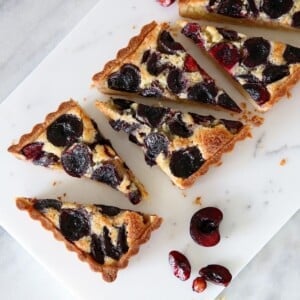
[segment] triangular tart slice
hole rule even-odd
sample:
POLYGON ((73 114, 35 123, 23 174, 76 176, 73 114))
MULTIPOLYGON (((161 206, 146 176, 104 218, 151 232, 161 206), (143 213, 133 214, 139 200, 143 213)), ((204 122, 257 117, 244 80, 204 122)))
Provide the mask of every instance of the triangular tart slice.
POLYGON ((140 245, 147 242, 150 238, 151 232, 159 227, 162 221, 161 217, 105 205, 87 205, 61 201, 52 199, 16 198, 16 204, 19 209, 28 211, 32 218, 40 221, 44 228, 52 232, 57 240, 63 241, 68 249, 77 253, 80 260, 87 262, 94 271, 101 272, 104 280, 110 282, 116 279, 118 270, 126 267, 130 258, 139 251, 140 245))
POLYGON ((18 143, 9 147, 8 151, 14 154, 21 159, 30 161, 36 165, 63 170, 68 174, 75 177, 85 177, 108 185, 124 194, 134 204, 139 203, 147 194, 144 187, 136 178, 113 148, 109 140, 105 139, 98 129, 97 125, 84 111, 75 101, 71 100, 61 104, 56 112, 48 114, 43 123, 35 125, 31 133, 23 135, 20 139, 18 143))
POLYGON ((109 94, 119 94, 127 96, 136 94, 146 97, 152 97, 189 103, 195 103, 204 104, 214 108, 220 108, 235 112, 242 112, 239 107, 230 96, 221 89, 217 87, 214 80, 200 67, 192 56, 188 54, 182 45, 174 40, 170 32, 169 24, 164 23, 160 24, 153 22, 144 26, 138 36, 132 38, 127 47, 119 51, 116 58, 105 65, 103 70, 93 76, 93 83, 101 92, 109 94))
POLYGON ((219 162, 223 153, 232 150, 236 142, 245 138, 250 134, 250 130, 248 126, 244 126, 242 122, 222 119, 217 119, 212 116, 204 116, 193 113, 185 113, 166 107, 150 106, 122 99, 112 99, 108 102, 95 102, 98 109, 104 113, 113 129, 117 131, 121 130, 125 132, 129 135, 129 140, 141 147, 144 153, 147 164, 152 166, 157 164, 170 178, 172 182, 182 189, 186 188, 192 185, 199 176, 207 172, 210 165, 215 164, 219 162))
POLYGON ((182 33, 193 41, 199 48, 203 50, 217 62, 218 67, 228 74, 238 83, 237 86, 242 93, 250 100, 259 111, 267 111, 282 97, 289 94, 292 86, 295 85, 300 78, 300 49, 293 46, 278 42, 271 41, 261 37, 248 37, 241 33, 231 30, 210 26, 203 26, 197 23, 182 21, 179 23, 182 28, 182 33))
POLYGON ((179 0, 179 10, 181 17, 204 20, 203 19, 220 22, 226 22, 247 25, 245 24, 258 26, 290 29, 299 30, 300 28, 300 7, 299 0, 179 0))

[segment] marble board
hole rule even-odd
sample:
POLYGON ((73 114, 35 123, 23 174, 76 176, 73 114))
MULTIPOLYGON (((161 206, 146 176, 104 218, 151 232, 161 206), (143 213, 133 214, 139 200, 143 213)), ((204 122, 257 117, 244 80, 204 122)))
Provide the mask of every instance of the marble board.
MULTIPOLYGON (((176 4, 168 8, 163 8, 154 1, 125 0, 113 2, 101 1, 80 23, 71 33, 0 106, 0 122, 2 133, 0 144, 2 173, 0 216, 0 223, 39 261, 56 277, 60 280, 79 298, 91 299, 98 295, 105 299, 213 299, 221 292, 222 287, 210 285, 201 296, 192 292, 191 284, 200 267, 217 263, 227 266, 235 276, 299 208, 296 180, 300 164, 299 156, 300 148, 300 122, 298 117, 300 105, 297 95, 300 91, 299 85, 293 89, 291 99, 279 102, 270 113, 264 114, 265 122, 261 127, 253 129, 253 138, 238 144, 231 153, 224 155, 221 166, 213 168, 190 189, 184 192, 177 189, 157 167, 150 168, 144 162, 143 155, 136 146, 128 142, 125 135, 113 131, 104 118, 94 107, 94 99, 106 99, 96 91, 90 88, 91 76, 101 68, 107 60, 113 58, 118 49, 126 45, 129 38, 138 32, 141 26, 153 20, 174 21, 179 18, 176 4), (81 263, 74 253, 69 252, 35 221, 16 209, 14 200, 16 196, 56 197, 61 196, 68 200, 109 204, 161 215, 165 219, 161 229, 154 233, 150 241, 142 247, 139 254, 131 259, 128 268, 119 272, 117 280, 110 284, 103 282, 100 275, 91 271, 87 264, 81 263), (119 193, 99 184, 74 178, 17 160, 5 151, 22 133, 30 131, 33 125, 41 121, 47 113, 56 109, 60 102, 71 97, 76 99, 97 122, 103 133, 110 138, 116 149, 146 186, 150 194, 149 200, 134 207, 119 193), (223 211, 224 217, 221 227, 222 242, 212 248, 202 248, 191 240, 189 233, 189 221, 194 212, 204 206, 217 206, 223 211), (193 269, 191 280, 182 283, 171 274, 167 259, 169 251, 174 249, 181 251, 190 259, 193 269), (196 197, 201 197, 202 206, 194 202, 196 197), (286 159, 286 165, 280 166, 281 159, 286 159)), ((186 48, 193 53, 201 64, 234 99, 244 101, 227 79, 215 69, 214 65, 202 57, 188 41, 184 40, 186 48)), ((244 28, 245 32, 253 35, 258 33, 299 45, 299 33, 283 33, 244 28)), ((171 106, 204 114, 212 113, 218 116, 225 116, 220 112, 214 112, 194 106, 189 107, 167 103, 171 106)))

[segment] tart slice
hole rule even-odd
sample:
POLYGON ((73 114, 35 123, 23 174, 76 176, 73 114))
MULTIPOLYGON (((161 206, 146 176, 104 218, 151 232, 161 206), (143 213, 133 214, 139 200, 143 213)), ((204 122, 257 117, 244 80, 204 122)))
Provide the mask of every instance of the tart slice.
POLYGON ((300 48, 278 42, 267 40, 261 37, 250 37, 232 30, 210 26, 203 26, 196 23, 189 23, 185 21, 181 21, 182 33, 187 37, 194 41, 195 44, 216 60, 218 67, 225 71, 238 83, 238 87, 245 96, 250 99, 257 109, 261 111, 267 111, 282 97, 289 93, 290 89, 300 79, 300 48))
POLYGON ((35 126, 30 133, 22 136, 17 144, 10 146, 8 150, 19 158, 24 160, 28 160, 36 165, 40 165, 45 167, 64 170, 68 174, 75 177, 86 177, 106 184, 119 191, 129 198, 133 204, 139 203, 147 194, 144 187, 136 178, 113 148, 109 140, 105 139, 100 132, 96 124, 83 110, 75 101, 71 100, 61 104, 56 112, 48 114, 44 122, 35 126))
POLYGON ((93 76, 93 83, 101 92, 111 94, 121 94, 129 96, 134 94, 138 94, 144 97, 153 97, 170 100, 181 101, 188 103, 193 102, 209 105, 214 108, 221 108, 236 112, 241 112, 241 110, 235 102, 222 90, 216 86, 215 82, 196 62, 193 57, 188 54, 181 44, 175 41, 169 31, 169 26, 165 23, 159 24, 153 22, 144 26, 139 35, 131 39, 127 47, 119 51, 115 59, 107 63, 102 71, 93 76))
POLYGON ((139 251, 140 245, 147 242, 151 236, 151 232, 160 226, 162 219, 155 215, 150 215, 106 205, 86 205, 50 199, 16 198, 16 204, 19 209, 28 211, 32 219, 39 220, 45 229, 52 231, 56 239, 64 242, 68 249, 77 253, 80 260, 87 262, 94 271, 101 272, 104 280, 110 282, 116 279, 118 270, 126 267, 130 258, 139 251))
POLYGON ((205 19, 215 21, 260 25, 271 27, 280 27, 290 29, 300 29, 300 4, 299 0, 179 0, 179 11, 181 16, 196 19, 205 19))
POLYGON ((207 172, 209 166, 219 162, 223 153, 232 150, 236 142, 245 138, 250 134, 250 130, 248 126, 244 126, 242 122, 222 119, 217 119, 212 116, 203 116, 193 113, 185 113, 165 107, 158 107, 141 104, 126 100, 113 99, 109 102, 95 102, 98 109, 104 113, 109 120, 110 124, 114 130, 118 131, 122 130, 129 135, 129 140, 141 147, 144 153, 147 164, 152 166, 157 164, 170 178, 179 188, 184 189, 192 185, 199 176, 207 172))

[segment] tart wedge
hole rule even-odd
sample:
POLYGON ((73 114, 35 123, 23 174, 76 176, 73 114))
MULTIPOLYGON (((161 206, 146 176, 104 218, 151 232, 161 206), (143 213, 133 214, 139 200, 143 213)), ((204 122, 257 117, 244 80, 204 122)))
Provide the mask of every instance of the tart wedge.
POLYGON ((16 198, 16 204, 19 209, 27 211, 31 218, 40 221, 43 227, 52 232, 55 238, 65 243, 66 247, 71 251, 76 252, 80 260, 87 262, 94 271, 101 272, 104 280, 110 282, 116 279, 118 270, 126 267, 131 256, 135 255, 139 250, 141 244, 146 243, 149 239, 153 230, 158 229, 163 219, 155 215, 150 215, 128 210, 121 209, 113 206, 90 204, 91 205, 78 204, 70 202, 64 202, 54 199, 45 199, 23 198, 16 198))
POLYGON ((217 62, 217 66, 228 74, 238 83, 237 87, 254 105, 260 111, 266 111, 273 107, 276 102, 284 96, 289 94, 292 87, 297 83, 300 78, 300 48, 278 42, 268 40, 261 37, 248 37, 241 33, 223 28, 219 28, 211 26, 203 26, 196 23, 181 21, 179 23, 182 28, 182 33, 187 37, 194 41, 197 46, 210 56, 217 62))
POLYGON ((144 153, 147 164, 152 166, 157 164, 169 177, 174 184, 183 189, 191 186, 199 176, 207 172, 209 166, 219 162, 223 153, 232 150, 236 142, 246 138, 250 133, 250 128, 237 121, 221 119, 217 119, 212 116, 204 116, 193 113, 184 113, 167 107, 149 106, 122 99, 112 99, 108 102, 103 102, 97 101, 96 106, 109 120, 110 124, 114 130, 118 131, 122 130, 129 135, 129 140, 141 147, 144 153))
POLYGON ((188 54, 182 45, 174 40, 170 32, 169 24, 165 23, 160 24, 153 22, 144 26, 139 35, 131 39, 127 47, 119 51, 116 58, 105 65, 103 70, 93 76, 93 85, 98 88, 101 92, 109 94, 119 94, 127 96, 138 95, 145 97, 152 97, 189 103, 195 103, 204 104, 214 108, 220 108, 235 112, 241 112, 239 106, 221 89, 217 87, 214 80, 200 67, 192 56, 188 54))
POLYGON ((215 21, 237 23, 264 26, 270 27, 291 29, 300 30, 300 0, 179 0, 179 11, 181 16, 194 19, 205 19, 215 21))
POLYGON ((61 104, 56 112, 48 114, 44 122, 35 126, 30 133, 22 136, 17 144, 10 146, 7 150, 20 159, 31 161, 34 165, 40 165, 49 168, 64 170, 68 174, 74 177, 85 177, 108 185, 124 194, 134 204, 139 203, 147 194, 144 187, 136 178, 113 148, 109 140, 105 139, 100 132, 96 124, 75 101, 71 100, 61 104))

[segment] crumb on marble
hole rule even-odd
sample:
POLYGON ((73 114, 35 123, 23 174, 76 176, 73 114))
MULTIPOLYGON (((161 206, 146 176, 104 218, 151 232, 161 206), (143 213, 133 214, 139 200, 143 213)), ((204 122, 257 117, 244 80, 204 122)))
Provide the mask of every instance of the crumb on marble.
POLYGON ((281 166, 282 166, 286 165, 287 161, 284 157, 282 160, 281 158, 280 165, 281 166))
POLYGON ((251 119, 251 123, 255 126, 257 127, 261 126, 264 122, 264 118, 257 115, 254 115, 251 119))
POLYGON ((183 198, 184 197, 188 196, 187 195, 185 191, 182 191, 183 198))
POLYGON ((203 197, 199 196, 197 197, 196 197, 193 203, 197 205, 202 205, 202 198, 203 197))
POLYGON ((84 97, 83 100, 85 103, 87 101, 87 97, 84 97))
POLYGON ((57 182, 55 181, 53 181, 52 186, 56 186, 57 182))
POLYGON ((136 29, 136 25, 133 25, 132 28, 134 31, 136 29))

